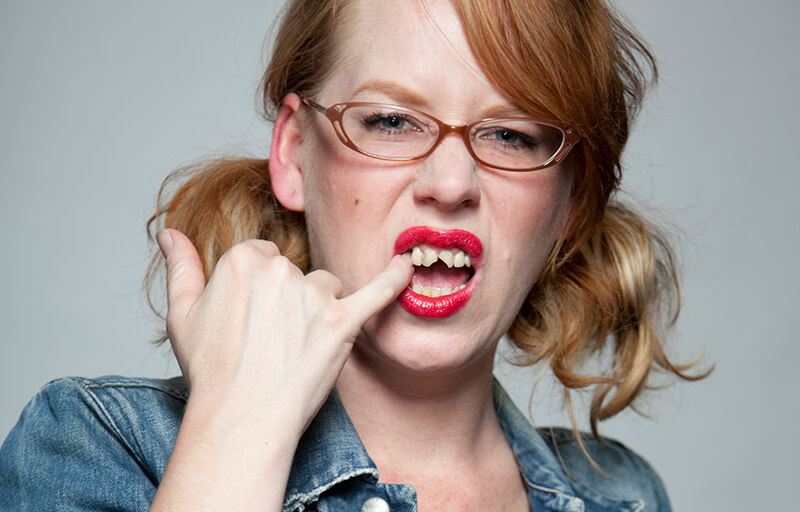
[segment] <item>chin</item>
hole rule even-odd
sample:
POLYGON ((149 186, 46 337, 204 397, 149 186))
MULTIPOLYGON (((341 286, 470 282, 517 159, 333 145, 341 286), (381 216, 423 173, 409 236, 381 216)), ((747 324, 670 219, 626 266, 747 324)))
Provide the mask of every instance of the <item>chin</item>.
POLYGON ((396 303, 366 325, 357 343, 358 350, 379 367, 386 365, 399 370, 420 376, 445 376, 489 361, 493 361, 494 350, 502 333, 495 336, 489 333, 481 336, 473 326, 466 326, 455 318, 434 320, 415 317, 403 310, 396 303))

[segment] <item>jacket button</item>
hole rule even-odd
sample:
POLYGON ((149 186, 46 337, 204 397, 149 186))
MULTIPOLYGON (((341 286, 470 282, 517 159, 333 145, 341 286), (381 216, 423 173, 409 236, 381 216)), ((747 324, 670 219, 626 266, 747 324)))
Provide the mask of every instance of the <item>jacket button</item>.
POLYGON ((390 512, 390 508, 388 504, 384 499, 377 497, 371 497, 364 502, 361 507, 360 512, 390 512))

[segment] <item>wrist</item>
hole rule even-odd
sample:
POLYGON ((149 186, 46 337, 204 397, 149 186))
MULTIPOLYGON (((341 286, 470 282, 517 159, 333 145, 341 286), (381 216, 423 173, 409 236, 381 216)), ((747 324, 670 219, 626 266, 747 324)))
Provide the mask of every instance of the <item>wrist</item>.
POLYGON ((188 400, 181 428, 182 432, 185 427, 195 435, 203 437, 205 442, 211 442, 246 452, 250 450, 264 451, 260 448, 269 448, 268 452, 271 457, 287 457, 291 459, 305 427, 305 421, 295 417, 298 412, 289 410, 279 399, 267 402, 246 397, 237 397, 235 393, 205 393, 198 389, 192 391, 188 400))

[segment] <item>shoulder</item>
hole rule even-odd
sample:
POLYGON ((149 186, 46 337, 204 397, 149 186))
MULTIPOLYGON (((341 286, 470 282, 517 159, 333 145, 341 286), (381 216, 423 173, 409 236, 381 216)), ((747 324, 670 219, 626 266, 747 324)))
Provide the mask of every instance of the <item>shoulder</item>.
POLYGON ((67 377, 54 380, 45 385, 34 400, 42 398, 53 404, 62 404, 66 406, 80 404, 93 406, 102 404, 111 413, 117 412, 116 407, 128 407, 139 409, 138 405, 143 399, 145 408, 168 408, 172 405, 185 405, 189 392, 185 381, 179 377, 168 379, 158 379, 116 376, 105 376, 97 378, 67 377))
POLYGON ((538 428, 539 433, 561 462, 568 479, 576 491, 584 498, 600 504, 615 500, 629 499, 634 495, 641 503, 641 510, 664 512, 671 510, 666 492, 659 476, 646 460, 619 442, 611 439, 597 440, 588 434, 582 434, 581 439, 585 453, 572 430, 561 428, 538 428))
POLYGON ((54 422, 82 431, 99 435, 101 431, 105 432, 138 456, 148 459, 165 452, 170 454, 179 428, 188 395, 188 388, 182 378, 166 379, 154 379, 107 376, 93 379, 74 377, 58 379, 46 384, 24 411, 21 422, 29 415, 33 421, 54 422))
POLYGON ((160 380, 116 377, 103 377, 98 379, 64 378, 50 382, 30 401, 0 449, 0 506, 7 500, 29 504, 31 510, 49 508, 48 496, 60 496, 65 502, 95 499, 113 509, 119 504, 115 499, 123 497, 118 491, 122 489, 131 503, 148 504, 165 468, 176 439, 189 390, 181 379, 160 380))
POLYGON ((174 422, 180 422, 188 395, 188 389, 182 378, 166 379, 154 379, 107 376, 93 379, 77 377, 62 378, 52 381, 43 387, 27 406, 22 416, 22 421, 28 416, 42 419, 51 418, 65 420, 79 421, 83 418, 109 426, 121 433, 130 428, 142 428, 146 430, 169 427, 174 422))
POLYGON ((180 401, 185 402, 188 397, 188 388, 184 380, 179 377, 168 379, 158 379, 135 377, 111 376, 105 376, 96 378, 72 377, 65 377, 53 380, 42 387, 36 398, 45 397, 52 399, 62 398, 67 401, 88 396, 94 396, 106 398, 112 395, 124 396, 128 395, 149 394, 155 399, 169 398, 180 401))

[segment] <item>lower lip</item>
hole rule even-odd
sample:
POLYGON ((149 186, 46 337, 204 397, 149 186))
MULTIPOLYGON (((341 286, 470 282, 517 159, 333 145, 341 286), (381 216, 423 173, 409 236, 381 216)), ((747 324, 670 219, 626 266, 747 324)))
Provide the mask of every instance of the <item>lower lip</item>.
POLYGON ((465 288, 449 295, 433 298, 418 294, 407 288, 400 294, 397 300, 402 307, 411 314, 422 317, 431 318, 442 318, 450 316, 459 311, 468 301, 474 289, 474 275, 465 288))

